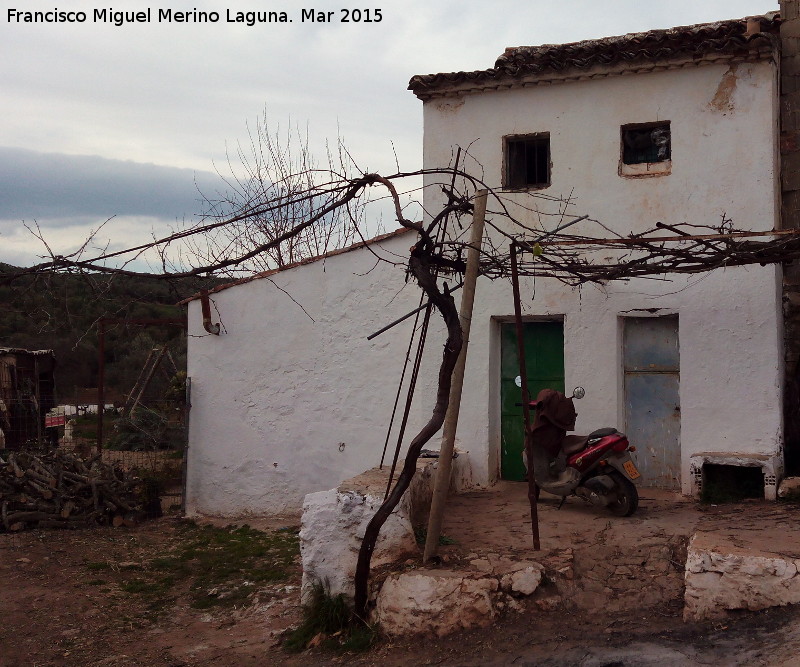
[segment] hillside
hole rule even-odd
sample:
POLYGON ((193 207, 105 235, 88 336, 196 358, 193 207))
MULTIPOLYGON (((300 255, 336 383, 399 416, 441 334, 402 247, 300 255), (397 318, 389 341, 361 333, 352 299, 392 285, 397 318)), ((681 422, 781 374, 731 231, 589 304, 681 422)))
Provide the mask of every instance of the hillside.
MULTIPOLYGON (((54 349, 57 361, 56 379, 59 401, 70 403, 76 387, 95 387, 97 383, 98 361, 98 342, 96 322, 104 316, 129 320, 144 318, 180 318, 184 316, 183 308, 174 304, 203 288, 219 284, 220 280, 199 278, 170 280, 121 276, 51 274, 39 276, 24 276, 8 283, 2 277, 16 271, 15 267, 0 263, 0 300, 3 316, 0 320, 0 347, 16 347, 28 349, 54 349)), ((130 391, 149 352, 156 345, 167 344, 179 368, 185 368, 185 331, 179 326, 137 326, 121 323, 107 327, 105 354, 107 388, 124 393, 130 391)))

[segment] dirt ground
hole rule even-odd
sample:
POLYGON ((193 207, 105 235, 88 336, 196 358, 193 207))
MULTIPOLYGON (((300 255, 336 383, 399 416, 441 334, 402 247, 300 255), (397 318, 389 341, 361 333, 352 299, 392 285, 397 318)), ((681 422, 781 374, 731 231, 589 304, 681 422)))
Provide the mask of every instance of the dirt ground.
MULTIPOLYGON (((739 614, 720 623, 686 624, 681 620, 682 562, 686 541, 694 530, 716 531, 740 543, 800 555, 796 506, 762 502, 704 507, 671 493, 643 490, 639 513, 623 520, 571 498, 559 511, 556 499, 544 496, 539 504, 542 552, 531 549, 529 510, 523 484, 503 483, 451 499, 443 532, 456 543, 441 548, 442 568, 497 554, 544 561, 560 572, 548 599, 531 599, 520 613, 508 613, 490 627, 442 639, 420 638, 382 641, 367 654, 336 655, 312 651, 290 656, 279 647, 282 632, 299 622, 299 563, 284 581, 262 585, 238 608, 216 611, 195 609, 180 595, 157 614, 140 597, 124 592, 117 583, 125 570, 171 549, 179 522, 166 517, 131 529, 91 529, 68 532, 33 531, 0 536, 0 666, 68 665, 144 666, 267 665, 543 665, 618 666, 656 665, 797 665, 800 652, 800 609, 790 608, 739 614), (95 571, 90 565, 99 561, 115 562, 117 570, 95 571)), ((265 530, 298 525, 298 516, 247 521, 251 526, 265 530)))

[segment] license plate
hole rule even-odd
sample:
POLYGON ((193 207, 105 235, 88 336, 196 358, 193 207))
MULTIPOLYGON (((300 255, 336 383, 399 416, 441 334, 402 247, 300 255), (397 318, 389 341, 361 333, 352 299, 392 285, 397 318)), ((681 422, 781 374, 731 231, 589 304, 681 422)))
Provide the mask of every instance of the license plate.
POLYGON ((623 463, 623 467, 631 479, 635 479, 641 476, 633 462, 629 460, 623 463))

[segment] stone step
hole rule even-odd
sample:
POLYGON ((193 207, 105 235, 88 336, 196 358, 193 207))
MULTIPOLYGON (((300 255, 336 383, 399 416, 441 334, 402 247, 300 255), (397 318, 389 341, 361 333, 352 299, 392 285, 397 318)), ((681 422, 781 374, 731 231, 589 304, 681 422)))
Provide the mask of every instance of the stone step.
POLYGON ((775 553, 766 550, 775 542, 763 541, 756 547, 734 537, 722 535, 718 532, 697 532, 691 539, 688 549, 685 579, 685 595, 684 620, 699 620, 723 617, 731 610, 744 610, 755 611, 777 606, 800 603, 800 554, 775 553))

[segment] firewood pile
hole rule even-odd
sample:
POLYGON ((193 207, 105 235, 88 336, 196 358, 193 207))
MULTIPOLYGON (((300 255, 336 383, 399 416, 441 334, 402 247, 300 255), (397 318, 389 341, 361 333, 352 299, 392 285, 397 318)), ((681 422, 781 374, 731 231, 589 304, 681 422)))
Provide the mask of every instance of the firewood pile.
POLYGON ((46 454, 36 455, 26 452, 12 452, 0 457, 0 512, 2 520, 0 531, 18 531, 28 528, 77 528, 92 525, 134 526, 145 517, 142 480, 102 462, 99 455, 85 460, 69 452, 54 450, 46 454))

